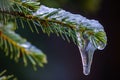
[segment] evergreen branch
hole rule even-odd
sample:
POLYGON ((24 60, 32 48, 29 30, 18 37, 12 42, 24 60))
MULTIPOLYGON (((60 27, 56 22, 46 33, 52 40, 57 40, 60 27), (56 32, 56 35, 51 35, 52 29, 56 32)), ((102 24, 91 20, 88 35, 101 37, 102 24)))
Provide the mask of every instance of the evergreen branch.
POLYGON ((4 11, 5 10, 9 10, 10 5, 10 1, 8 0, 1 0, 0 3, 0 10, 4 11))
MULTIPOLYGON (((25 27, 24 22, 28 24, 29 27, 32 32, 37 31, 35 32, 39 33, 38 26, 40 26, 43 32, 48 34, 49 36, 51 32, 52 33, 56 33, 59 37, 59 35, 64 39, 66 38, 70 43, 70 37, 74 43, 77 44, 77 41, 75 31, 74 32, 75 25, 71 24, 72 23, 68 23, 64 22, 66 23, 53 19, 47 19, 51 16, 58 13, 61 9, 59 9, 55 11, 52 12, 46 16, 44 17, 46 18, 39 18, 39 16, 35 16, 32 14, 33 12, 34 11, 30 12, 30 11, 27 4, 33 4, 33 2, 23 2, 16 0, 15 0, 10 1, 14 3, 11 5, 12 9, 13 10, 0 10, 0 14, 1 12, 2 14, 12 16, 12 20, 12 22, 14 19, 16 24, 17 23, 17 25, 21 25, 24 28, 25 27), (18 22, 16 21, 20 20, 20 22, 18 22), (67 27, 69 28, 66 28, 67 27)), ((38 4, 34 2, 34 4, 37 4, 34 6, 38 5, 38 4)), ((7 19, 7 17, 4 17, 4 19, 7 19)), ((62 19, 65 20, 65 19, 66 18, 62 19)), ((10 21, 11 19, 9 20, 7 21, 10 21)))
POLYGON ((56 33, 59 37, 59 34, 64 40, 65 38, 63 37, 65 34, 66 39, 70 42, 69 36, 76 45, 77 43, 76 35, 74 30, 75 26, 73 25, 62 22, 56 20, 44 18, 40 18, 36 16, 31 15, 27 15, 23 13, 19 12, 14 12, 0 11, 1 12, 5 13, 3 14, 8 14, 13 16, 18 18, 17 19, 18 21, 18 19, 21 21, 16 22, 17 24, 22 26, 23 28, 27 25, 24 25, 24 21, 26 23, 28 23, 28 25, 30 28, 32 32, 34 32, 33 27, 38 34, 39 32, 37 27, 40 26, 43 32, 48 34, 49 36, 52 31, 52 33, 56 33), (31 25, 32 22, 33 25, 31 25))
POLYGON ((9 55, 11 59, 13 59, 17 62, 20 60, 18 59, 23 59, 24 65, 27 66, 28 62, 27 60, 32 63, 34 69, 36 69, 37 64, 38 65, 42 67, 43 65, 43 64, 47 63, 46 58, 46 56, 38 49, 34 46, 32 45, 28 42, 22 38, 17 34, 15 32, 11 31, 11 25, 9 25, 5 27, 1 27, 0 30, 0 47, 3 51, 4 49, 4 51, 7 57, 9 55))
POLYGON ((35 11, 39 8, 40 4, 40 2, 30 1, 26 0, 28 1, 24 1, 14 0, 10 0, 10 1, 18 6, 19 9, 21 7, 27 10, 35 12, 33 11, 35 11))
POLYGON ((17 12, 11 11, 12 12, 5 11, 1 11, 0 9, 0 13, 7 14, 12 16, 22 18, 20 19, 25 19, 37 21, 44 22, 51 22, 62 25, 66 27, 73 28, 74 30, 75 26, 76 25, 73 25, 61 22, 62 21, 53 20, 49 19, 39 18, 36 16, 32 15, 28 15, 21 12, 17 12))
MULTIPOLYGON (((82 59, 83 67, 83 71, 85 75, 88 75, 89 74, 92 61, 92 58, 95 50, 97 49, 102 50, 106 46, 107 42, 106 34, 103 27, 98 21, 94 20, 90 20, 80 15, 71 13, 61 9, 49 8, 43 5, 42 4, 38 10, 38 7, 39 3, 31 1, 24 1, 26 2, 19 0, 13 0, 9 1, 12 2, 9 4, 9 3, 2 0, 2 3, 0 3, 0 21, 3 20, 4 25, 8 20, 8 22, 13 21, 17 24, 17 28, 18 27, 21 25, 23 28, 26 27, 26 23, 28 25, 32 32, 37 31, 35 32, 39 33, 38 27, 41 27, 42 31, 47 34, 50 35, 50 33, 54 33, 58 35, 56 36, 60 36, 64 39, 67 39, 69 43, 71 38, 73 42, 78 45, 79 51, 80 49, 82 59), (10 9, 9 7, 5 7, 5 10, 4 8, 5 4, 8 4, 10 5, 10 9)), ((43 66, 44 63, 46 63, 46 56, 38 49, 29 43, 30 42, 25 41, 18 35, 13 31, 9 30, 5 31, 6 29, 6 27, 1 27, 0 34, 0 46, 5 52, 7 56, 10 53, 8 52, 18 53, 16 54, 11 54, 10 57, 15 59, 17 62, 21 55, 25 65, 27 65, 27 60, 31 60, 30 61, 34 67, 34 69, 37 64, 43 66), (4 50, 3 48, 4 46, 4 50)), ((5 0, 7 1, 9 0, 5 0)))
MULTIPOLYGON (((59 9, 55 9, 46 7, 45 6, 41 6, 39 10, 36 13, 32 14, 26 14, 21 12, 13 11, 10 12, 6 11, 0 11, 2 13, 14 16, 15 19, 17 16, 17 20, 19 20, 21 21, 16 23, 19 25, 22 25, 22 27, 25 27, 24 22, 27 23, 32 32, 34 32, 34 29, 38 34, 39 32, 39 31, 37 27, 40 26, 43 32, 48 34, 49 36, 51 32, 52 33, 56 33, 56 34, 61 36, 64 40, 66 38, 69 42, 71 37, 72 39, 72 40, 75 44, 79 44, 78 43, 78 41, 76 37, 76 32, 81 33, 84 29, 85 27, 86 32, 90 32, 87 30, 91 30, 93 34, 94 33, 97 33, 95 32, 96 28, 98 31, 96 32, 102 31, 100 30, 104 30, 103 29, 99 23, 93 20, 87 20, 86 18, 79 15, 72 14, 63 10, 59 9), (99 25, 95 27, 93 24, 95 24, 94 23, 99 25), (71 17, 72 16, 74 17, 71 17)), ((79 45, 81 45, 81 47, 85 45, 84 42, 83 36, 88 36, 86 35, 90 36, 88 35, 92 33, 86 33, 83 35, 84 34, 80 34, 81 41, 79 41, 80 42, 79 45)), ((91 40, 90 38, 89 40, 91 40)))
POLYGON ((18 79, 13 76, 15 75, 6 75, 8 76, 4 75, 7 71, 8 70, 3 70, 5 71, 0 72, 0 80, 12 80, 10 79, 15 80, 16 80, 18 79))
MULTIPOLYGON (((57 35, 61 35, 61 36, 64 40, 64 35, 68 41, 70 40, 69 37, 71 37, 74 42, 77 43, 78 43, 78 41, 76 35, 78 33, 80 33, 80 36, 79 36, 81 40, 79 41, 80 43, 78 44, 82 46, 81 47, 85 45, 84 42, 85 41, 84 36, 87 36, 88 39, 91 40, 88 36, 89 36, 89 34, 91 35, 91 33, 87 33, 86 33, 83 35, 80 30, 82 30, 86 27, 88 29, 84 29, 87 31, 85 32, 90 32, 86 30, 92 30, 92 34, 93 32, 92 36, 94 36, 93 34, 102 30, 104 32, 103 28, 101 24, 95 20, 89 20, 82 16, 81 15, 73 14, 64 10, 60 9, 49 8, 45 6, 41 5, 39 9, 38 8, 37 12, 33 13, 33 11, 31 12, 29 12, 29 8, 31 4, 34 4, 34 6, 38 5, 37 3, 29 1, 25 2, 24 2, 17 0, 13 0, 10 2, 12 2, 17 5, 19 5, 17 6, 19 7, 15 8, 16 9, 12 11, 4 10, 0 10, 0 13, 6 14, 12 16, 14 16, 12 17, 14 18, 18 25, 22 25, 22 27, 25 27, 24 22, 25 20, 25 24, 26 22, 33 33, 34 31, 34 30, 38 33, 39 31, 37 27, 40 26, 43 32, 48 34, 49 36, 51 32, 52 33, 56 33, 57 35), (22 23, 17 22, 18 19, 22 23), (96 25, 94 27, 94 24, 98 24, 96 25), (16 11, 17 8, 18 11, 16 11), (74 33, 72 34, 69 33, 74 33), (25 7, 25 11, 24 9, 25 7), (17 17, 17 19, 16 21, 16 19, 17 17), (67 26, 67 30, 66 28, 67 26)), ((13 10, 15 5, 10 5, 13 6, 13 10)), ((104 40, 100 40, 103 41, 105 41, 106 37, 104 40)), ((100 38, 102 39, 104 38, 100 38)), ((105 38, 105 35, 104 36, 105 38)))

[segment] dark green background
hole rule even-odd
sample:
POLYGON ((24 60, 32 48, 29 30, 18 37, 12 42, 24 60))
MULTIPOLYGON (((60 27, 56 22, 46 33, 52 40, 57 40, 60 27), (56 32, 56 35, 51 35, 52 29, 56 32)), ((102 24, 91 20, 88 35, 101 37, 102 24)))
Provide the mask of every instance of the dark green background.
POLYGON ((119 0, 102 0, 100 1, 101 3, 97 5, 96 6, 97 2, 94 4, 94 2, 90 3, 91 1, 97 1, 97 0, 49 0, 41 0, 41 4, 44 4, 50 7, 56 7, 56 8, 60 7, 64 9, 73 13, 78 13, 83 15, 87 17, 87 18, 91 18, 99 20, 100 22, 104 27, 108 37, 108 44, 106 48, 102 51, 96 51, 94 57, 90 75, 86 76, 82 73, 82 66, 80 54, 78 49, 77 46, 72 43, 73 42, 69 43, 68 42, 63 40, 59 37, 58 37, 54 34, 53 34, 49 37, 41 32, 39 33, 41 34, 34 33, 32 34, 30 30, 26 29, 21 29, 16 32, 20 33, 23 37, 26 37, 31 43, 35 45, 39 48, 47 55, 48 59, 48 64, 46 64, 44 68, 39 68, 38 66, 38 71, 34 72, 32 68, 30 66, 26 67, 24 67, 22 62, 15 64, 13 60, 11 60, 7 57, 8 58, 5 57, 2 51, 0 51, 0 71, 7 69, 9 74, 10 74, 14 73, 18 78, 20 80, 119 80, 119 78, 118 74, 120 66, 119 67, 120 62, 120 58, 119 47, 116 46, 119 46, 119 29, 119 16, 120 16, 119 12, 120 8, 119 4, 119 0), (90 1, 90 2, 86 2, 89 1, 90 1))

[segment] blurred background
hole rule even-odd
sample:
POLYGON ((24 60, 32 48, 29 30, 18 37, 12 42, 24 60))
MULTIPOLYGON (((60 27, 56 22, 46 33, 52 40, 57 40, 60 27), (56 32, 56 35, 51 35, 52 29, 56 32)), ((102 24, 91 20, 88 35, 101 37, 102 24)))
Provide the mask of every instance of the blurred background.
POLYGON ((72 43, 73 42, 69 43, 68 42, 63 40, 59 37, 58 37, 54 34, 53 34, 49 37, 41 32, 39 33, 41 34, 32 33, 31 35, 31 31, 26 29, 24 31, 21 29, 16 32, 20 33, 23 37, 26 37, 31 43, 35 45, 43 51, 47 56, 48 60, 48 64, 46 64, 44 68, 39 68, 38 66, 38 71, 35 72, 30 66, 26 67, 23 66, 22 62, 15 64, 13 60, 11 60, 5 56, 4 56, 3 52, 0 51, 0 71, 6 69, 8 70, 8 74, 10 74, 14 73, 16 77, 20 80, 115 80, 119 80, 119 74, 120 62, 119 41, 120 43, 119 36, 120 32, 119 25, 120 21, 119 19, 120 15, 119 11, 120 9, 119 0, 40 0, 41 4, 45 5, 49 7, 60 8, 64 9, 70 12, 80 14, 90 19, 97 19, 103 25, 108 37, 108 44, 106 48, 102 51, 98 51, 98 50, 95 52, 93 61, 91 69, 91 73, 87 76, 84 75, 82 71, 82 66, 80 54, 78 49, 77 46, 72 43))

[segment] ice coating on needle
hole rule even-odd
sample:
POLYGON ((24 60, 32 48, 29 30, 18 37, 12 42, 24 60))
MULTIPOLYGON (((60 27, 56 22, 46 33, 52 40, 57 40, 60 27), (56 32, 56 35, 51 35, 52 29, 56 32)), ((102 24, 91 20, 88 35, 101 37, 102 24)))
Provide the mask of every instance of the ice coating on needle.
POLYGON ((107 41, 106 34, 103 27, 97 20, 91 19, 91 20, 78 14, 73 14, 62 9, 60 9, 50 8, 43 5, 39 6, 41 7, 32 15, 38 16, 36 15, 42 15, 38 17, 43 18, 45 18, 47 15, 47 19, 53 20, 54 19, 60 21, 64 23, 70 22, 73 23, 74 26, 76 26, 76 34, 78 42, 78 47, 81 55, 83 67, 83 73, 86 75, 88 75, 90 72, 91 65, 93 57, 94 52, 96 49, 103 50, 105 48, 107 41), (81 33, 81 31, 78 31, 82 28, 85 28, 92 31, 93 32, 92 35, 93 33, 92 37, 90 34, 89 36, 89 31, 87 34, 87 29, 85 33, 84 31, 85 34, 81 33), (48 16, 49 15, 51 16, 48 16))
POLYGON ((42 51, 37 48, 30 43, 28 42, 24 42, 26 43, 20 44, 20 46, 25 48, 25 49, 30 51, 36 53, 42 54, 42 51))
POLYGON ((90 20, 85 17, 82 16, 78 14, 73 14, 64 10, 60 9, 50 8, 43 5, 39 6, 41 7, 32 15, 44 15, 39 17, 43 18, 52 12, 55 11, 59 10, 56 14, 52 15, 49 17, 47 18, 49 19, 53 19, 54 18, 59 21, 61 21, 65 18, 67 19, 64 21, 74 22, 77 24, 75 25, 80 25, 81 24, 87 27, 99 28, 100 30, 102 28, 103 30, 103 26, 101 24, 100 25, 98 21, 94 20, 90 20))

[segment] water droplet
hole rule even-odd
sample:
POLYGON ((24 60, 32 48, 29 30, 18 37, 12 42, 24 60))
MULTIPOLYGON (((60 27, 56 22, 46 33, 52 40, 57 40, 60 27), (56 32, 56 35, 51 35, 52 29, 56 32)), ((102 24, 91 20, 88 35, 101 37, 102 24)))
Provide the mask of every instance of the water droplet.
POLYGON ((105 45, 99 45, 97 48, 97 49, 102 50, 104 49, 105 45))

